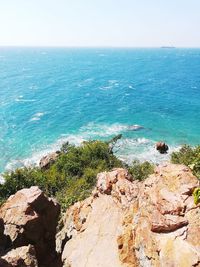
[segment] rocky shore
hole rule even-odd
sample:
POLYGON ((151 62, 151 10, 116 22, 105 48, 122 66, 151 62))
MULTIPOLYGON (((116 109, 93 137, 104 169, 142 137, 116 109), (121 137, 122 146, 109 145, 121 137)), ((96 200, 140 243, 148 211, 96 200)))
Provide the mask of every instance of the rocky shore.
POLYGON ((0 267, 97 267, 131 267, 170 266, 185 267, 200 266, 200 204, 196 205, 192 195, 195 188, 199 186, 199 181, 192 173, 189 168, 183 165, 165 164, 156 167, 154 173, 142 182, 134 180, 127 170, 120 168, 98 174, 96 186, 91 196, 83 201, 76 203, 67 210, 58 226, 60 207, 56 201, 45 196, 43 192, 37 187, 22 189, 8 199, 0 208, 0 267))

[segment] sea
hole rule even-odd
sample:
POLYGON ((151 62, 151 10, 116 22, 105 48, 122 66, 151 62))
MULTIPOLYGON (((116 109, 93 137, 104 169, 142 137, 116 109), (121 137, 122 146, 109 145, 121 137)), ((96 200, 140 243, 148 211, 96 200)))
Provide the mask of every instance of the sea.
POLYGON ((79 145, 85 140, 92 140, 97 139, 108 140, 117 135, 122 133, 122 139, 118 141, 115 152, 118 157, 128 163, 136 159, 143 161, 147 160, 156 163, 168 160, 171 152, 178 150, 184 144, 195 145, 200 144, 200 49, 166 48, 47 48, 19 48, 0 47, 0 173, 24 166, 37 165, 41 157, 60 148, 63 143, 68 141, 73 144, 79 145), (169 153, 164 155, 159 154, 155 148, 156 141, 165 141, 169 146, 169 153))

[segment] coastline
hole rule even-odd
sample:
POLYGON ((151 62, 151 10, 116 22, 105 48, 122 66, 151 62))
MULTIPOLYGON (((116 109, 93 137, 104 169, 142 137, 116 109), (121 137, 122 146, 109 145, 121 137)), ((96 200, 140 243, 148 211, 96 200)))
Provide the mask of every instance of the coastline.
MULTIPOLYGON (((135 160, 137 160, 140 162, 148 161, 149 162, 157 165, 163 162, 168 162, 170 159, 170 154, 179 150, 181 146, 169 146, 169 150, 167 154, 161 154, 156 150, 155 146, 156 142, 145 138, 122 138, 116 143, 116 147, 114 150, 114 154, 123 162, 129 165, 135 160)), ((38 167, 40 162, 42 158, 50 154, 60 150, 61 146, 68 141, 71 145, 80 146, 84 141, 88 141, 93 140, 92 138, 88 139, 82 137, 84 136, 74 135, 69 135, 59 139, 54 143, 48 145, 45 149, 33 152, 33 153, 30 157, 12 160, 5 165, 5 170, 0 173, 0 184, 3 178, 2 175, 5 172, 9 172, 22 167, 38 167)), ((95 140, 103 140, 101 141, 111 140, 112 135, 104 139, 98 138, 95 140)))

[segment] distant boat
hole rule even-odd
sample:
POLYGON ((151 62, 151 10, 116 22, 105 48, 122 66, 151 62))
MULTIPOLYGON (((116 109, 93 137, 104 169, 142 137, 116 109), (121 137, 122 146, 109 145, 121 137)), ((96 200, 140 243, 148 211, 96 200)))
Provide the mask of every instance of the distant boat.
POLYGON ((172 46, 163 46, 160 48, 167 49, 172 49, 176 47, 172 46))

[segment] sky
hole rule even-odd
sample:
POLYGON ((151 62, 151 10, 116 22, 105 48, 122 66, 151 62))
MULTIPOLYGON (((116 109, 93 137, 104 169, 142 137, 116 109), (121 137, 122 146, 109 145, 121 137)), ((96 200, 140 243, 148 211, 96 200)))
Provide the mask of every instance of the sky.
POLYGON ((178 47, 200 47, 200 0, 0 0, 0 46, 59 46, 110 47, 156 47, 172 45, 178 47))

